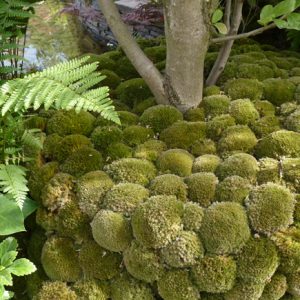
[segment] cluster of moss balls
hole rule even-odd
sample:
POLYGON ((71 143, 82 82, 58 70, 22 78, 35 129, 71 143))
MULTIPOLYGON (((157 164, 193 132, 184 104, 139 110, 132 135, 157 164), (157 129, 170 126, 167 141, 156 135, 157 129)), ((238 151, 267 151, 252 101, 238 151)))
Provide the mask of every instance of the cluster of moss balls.
MULTIPOLYGON (((74 111, 46 112, 26 120, 27 127, 35 127, 38 123, 46 133, 42 157, 33 169, 29 182, 31 196, 40 204, 36 214, 36 224, 28 246, 29 256, 38 267, 38 273, 27 278, 27 291, 29 299, 44 300, 50 299, 181 300, 209 299, 214 300, 259 300, 300 299, 300 158, 299 103, 297 97, 300 57, 295 54, 264 50, 253 41, 235 45, 231 58, 219 82, 220 87, 210 87, 205 90, 205 97, 199 107, 182 113, 172 106, 156 105, 147 86, 121 51, 116 50, 94 57, 105 76, 121 120, 121 126, 84 111, 78 115, 74 111)), ((162 67, 165 56, 165 41, 157 39, 151 41, 139 40, 149 58, 162 67)))

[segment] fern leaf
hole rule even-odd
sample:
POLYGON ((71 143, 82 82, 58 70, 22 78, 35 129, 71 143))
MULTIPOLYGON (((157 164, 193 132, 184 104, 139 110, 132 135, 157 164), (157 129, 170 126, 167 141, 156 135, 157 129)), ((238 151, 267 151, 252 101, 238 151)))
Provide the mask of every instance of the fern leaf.
POLYGON ((34 150, 41 150, 43 146, 40 136, 37 135, 41 133, 42 132, 38 129, 28 129, 30 130, 25 130, 22 136, 21 140, 24 146, 28 146, 30 148, 34 150))

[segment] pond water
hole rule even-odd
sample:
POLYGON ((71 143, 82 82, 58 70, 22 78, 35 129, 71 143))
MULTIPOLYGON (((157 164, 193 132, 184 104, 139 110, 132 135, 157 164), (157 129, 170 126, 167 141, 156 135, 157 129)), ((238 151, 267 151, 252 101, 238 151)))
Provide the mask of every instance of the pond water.
POLYGON ((30 20, 26 40, 26 47, 24 51, 24 57, 28 60, 24 64, 25 69, 41 69, 80 55, 86 53, 101 53, 101 49, 84 30, 81 25, 76 18, 77 17, 59 13, 64 6, 64 3, 59 0, 46 0, 36 5, 36 16, 30 20))

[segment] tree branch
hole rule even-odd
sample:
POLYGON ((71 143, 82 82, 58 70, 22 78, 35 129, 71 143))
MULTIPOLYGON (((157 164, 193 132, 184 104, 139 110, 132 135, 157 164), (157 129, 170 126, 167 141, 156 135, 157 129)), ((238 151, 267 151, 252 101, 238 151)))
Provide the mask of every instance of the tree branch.
POLYGON ((232 0, 227 0, 226 3, 224 17, 224 22, 228 30, 230 30, 230 20, 231 12, 232 0))
POLYGON ((169 104, 169 103, 166 97, 163 85, 163 78, 161 74, 152 62, 144 53, 134 39, 131 34, 127 27, 122 20, 119 12, 113 0, 98 0, 101 10, 107 22, 115 37, 124 51, 128 58, 141 76, 145 80, 156 99, 158 104, 169 104))

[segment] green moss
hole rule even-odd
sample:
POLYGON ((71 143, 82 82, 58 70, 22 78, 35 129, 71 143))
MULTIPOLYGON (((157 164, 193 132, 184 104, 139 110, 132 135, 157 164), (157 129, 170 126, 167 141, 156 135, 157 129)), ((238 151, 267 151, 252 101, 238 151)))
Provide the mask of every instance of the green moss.
POLYGON ((177 236, 180 230, 181 217, 183 213, 183 204, 181 201, 177 200, 175 196, 162 196, 153 196, 147 201, 139 205, 133 213, 131 222, 135 238, 143 245, 146 247, 156 248, 160 248, 165 246, 177 236))
POLYGON ((149 140, 142 144, 137 147, 135 151, 134 155, 136 158, 145 159, 152 161, 156 161, 159 156, 163 151, 167 150, 167 147, 165 143, 161 141, 152 139, 153 140, 149 140))
POLYGON ((209 86, 204 88, 204 93, 203 91, 204 96, 206 96, 219 95, 221 91, 220 89, 221 88, 215 85, 211 85, 213 86, 209 86))
POLYGON ((204 300, 224 300, 223 294, 213 293, 208 293, 202 292, 201 295, 201 299, 204 300))
POLYGON ((126 56, 124 56, 120 58, 116 61, 118 67, 115 69, 114 70, 117 74, 117 75, 126 80, 133 79, 131 78, 136 78, 140 76, 130 61, 126 56))
POLYGON ((237 124, 246 125, 250 124, 254 122, 259 118, 259 114, 254 105, 249 99, 239 99, 231 102, 229 108, 229 112, 232 117, 236 120, 237 124))
POLYGON ((109 145, 122 141, 123 137, 123 133, 122 133, 121 129, 116 126, 105 126, 101 127, 99 126, 94 129, 94 130, 91 135, 91 140, 95 147, 97 149, 101 151, 106 150, 109 145))
POLYGON ((101 75, 107 76, 106 77, 105 79, 101 81, 101 85, 103 86, 107 86, 112 89, 114 89, 121 83, 121 79, 114 71, 106 69, 102 69, 104 70, 101 70, 101 75))
POLYGON ((89 135, 93 129, 93 124, 95 120, 94 116, 87 112, 82 111, 77 113, 73 110, 69 111, 58 111, 48 120, 47 127, 47 134, 51 134, 55 133, 61 136, 72 134, 76 134, 89 135))
POLYGON ((125 250, 129 245, 132 239, 132 235, 129 221, 125 218, 122 214, 107 210, 100 210, 95 216, 91 224, 93 237, 96 242, 102 247, 113 252, 117 252, 125 250))
POLYGON ((264 289, 264 284, 260 283, 245 282, 241 281, 236 283, 232 290, 231 290, 224 295, 224 300, 240 300, 244 299, 251 300, 258 300, 262 294, 264 289))
POLYGON ((251 185, 249 181, 249 180, 246 179, 239 176, 233 175, 235 176, 231 176, 227 177, 221 182, 217 185, 216 190, 216 200, 220 202, 236 202, 242 204, 243 204, 251 189, 251 185))
POLYGON ((102 207, 105 209, 111 210, 115 212, 123 213, 124 215, 129 216, 135 209, 140 203, 147 199, 149 195, 149 191, 141 185, 132 183, 119 183, 111 188, 106 194, 103 200, 102 207))
POLYGON ((146 38, 138 37, 136 40, 136 41, 141 48, 144 49, 149 47, 153 47, 161 45, 165 45, 165 41, 164 37, 150 38, 146 38))
POLYGON ((106 161, 110 162, 116 160, 123 158, 131 158, 133 155, 133 149, 125 144, 123 143, 115 143, 109 145, 105 152, 106 152, 106 161))
POLYGON ((132 125, 136 125, 139 121, 139 117, 135 114, 131 112, 127 111, 118 111, 118 113, 121 123, 123 127, 132 125))
POLYGON ((263 65, 246 63, 238 64, 236 76, 238 78, 243 78, 256 79, 260 81, 262 81, 266 79, 275 77, 274 70, 271 68, 267 66, 263 65))
POLYGON ((286 229, 289 225, 293 223, 293 216, 295 204, 295 201, 293 196, 288 189, 282 186, 272 183, 268 183, 260 186, 251 191, 249 198, 247 202, 247 208, 250 221, 253 229, 258 232, 267 234, 275 232, 281 230, 286 229))
POLYGON ((298 192, 300 193, 300 184, 299 180, 300 176, 300 159, 298 158, 284 158, 281 163, 283 179, 285 180, 286 184, 290 189, 291 191, 298 192))
POLYGON ((164 61, 161 61, 155 64, 156 68, 160 71, 163 72, 164 68, 165 70, 166 64, 166 60, 162 60, 164 61))
POLYGON ((238 66, 238 64, 234 62, 228 62, 225 67, 217 83, 217 84, 222 85, 228 80, 229 80, 236 77, 237 70, 238 66))
POLYGON ((105 285, 102 283, 98 281, 94 280, 80 280, 82 281, 77 281, 72 287, 72 288, 75 292, 79 298, 81 300, 104 300, 109 299, 109 294, 105 285))
POLYGON ((289 274, 287 275, 288 293, 296 297, 300 297, 300 273, 298 272, 299 273, 295 273, 289 274))
POLYGON ((294 218, 295 222, 296 222, 300 223, 300 194, 297 194, 295 197, 296 201, 294 214, 294 218))
POLYGON ((285 128, 289 130, 299 132, 300 134, 300 109, 298 109, 295 111, 286 118, 285 123, 285 128))
POLYGON ((213 52, 206 52, 205 56, 204 67, 204 75, 206 79, 208 77, 211 70, 214 65, 215 62, 218 56, 218 52, 214 51, 214 50, 218 50, 216 49, 214 49, 213 52))
POLYGON ((37 295, 33 297, 33 300, 51 300, 55 299, 66 300, 78 300, 78 297, 77 297, 75 292, 70 289, 65 282, 57 281, 45 281, 37 295))
POLYGON ((191 174, 193 162, 194 159, 192 155, 187 152, 187 151, 179 149, 171 149, 173 150, 168 150, 162 153, 159 157, 157 161, 158 170, 162 173, 171 173, 175 174, 179 176, 187 176, 191 174))
POLYGON ((40 259, 43 246, 46 240, 45 231, 38 227, 31 233, 27 246, 28 259, 29 258, 35 265, 40 265, 41 263, 40 259))
POLYGON ((192 267, 192 273, 196 284, 199 290, 201 291, 213 293, 223 293, 227 291, 231 290, 235 282, 236 276, 236 264, 233 258, 229 256, 205 256, 198 264, 192 267))
POLYGON ((300 76, 300 67, 294 67, 296 68, 292 68, 290 71, 290 75, 293 76, 300 76))
POLYGON ((259 141, 256 147, 255 153, 258 158, 266 157, 277 158, 281 156, 300 157, 300 133, 284 130, 280 130, 275 132, 274 132, 263 138, 259 141))
POLYGON ((108 69, 109 70, 115 70, 117 66, 116 62, 114 61, 115 57, 112 55, 98 55, 90 53, 90 54, 87 55, 91 58, 89 58, 88 63, 98 62, 98 70, 108 69))
POLYGON ((218 115, 224 114, 228 113, 230 101, 228 97, 224 95, 211 95, 213 96, 208 96, 203 98, 202 103, 204 109, 205 115, 208 118, 212 118, 218 115))
POLYGON ((205 117, 204 110, 203 108, 192 108, 185 112, 184 116, 185 120, 192 122, 203 121, 205 121, 205 117))
POLYGON ((279 119, 275 116, 270 115, 261 118, 257 120, 252 123, 251 128, 257 137, 260 138, 264 137, 273 132, 280 130, 280 123, 279 119))
POLYGON ((207 122, 207 133, 208 137, 216 141, 219 140, 219 139, 224 131, 229 127, 236 125, 235 119, 231 116, 228 114, 223 114, 225 115, 220 115, 215 117, 207 122))
POLYGON ((263 81, 264 88, 263 97, 268 100, 273 104, 277 106, 281 105, 281 104, 286 102, 293 101, 294 97, 295 89, 295 85, 289 81, 284 79, 278 79, 272 78, 263 81))
POLYGON ((138 125, 133 125, 125 128, 123 132, 124 141, 130 146, 136 146, 143 143, 148 140, 154 137, 154 133, 152 129, 150 128, 143 127, 138 125))
POLYGON ((253 57, 251 57, 251 56, 247 54, 249 53, 245 54, 237 54, 230 57, 229 60, 230 62, 241 63, 252 63, 253 61, 253 57))
POLYGON ((36 212, 36 223, 47 232, 52 232, 56 230, 57 230, 58 224, 58 222, 56 214, 51 212, 46 209, 42 207, 38 207, 37 211, 36 212))
POLYGON ((289 70, 293 68, 293 66, 292 62, 291 62, 285 57, 272 56, 268 58, 273 61, 277 66, 277 67, 282 69, 289 70))
POLYGON ((287 289, 287 281, 285 276, 279 273, 272 276, 271 280, 267 283, 265 287, 262 295, 259 300, 278 300, 282 298, 285 293, 287 289))
POLYGON ((272 115, 276 114, 275 113, 275 109, 274 105, 270 102, 266 100, 257 100, 253 102, 253 103, 256 109, 259 113, 261 117, 272 115))
POLYGON ((156 46, 152 47, 146 48, 145 47, 144 52, 149 59, 154 63, 157 63, 166 59, 166 47, 164 46, 156 46))
POLYGON ((116 88, 115 92, 118 99, 132 108, 134 104, 146 99, 152 96, 152 94, 150 90, 145 82, 142 78, 135 78, 123 82, 116 88))
POLYGON ((48 279, 42 269, 38 269, 37 271, 31 274, 26 276, 26 295, 27 295, 29 299, 33 299, 37 300, 37 298, 35 297, 41 289, 44 282, 48 279))
POLYGON ((184 213, 182 218, 182 222, 185 230, 189 230, 197 232, 199 231, 202 224, 202 220, 204 215, 204 209, 201 207, 196 203, 191 202, 187 202, 184 207, 184 213))
POLYGON ((57 134, 49 134, 45 139, 43 145, 42 154, 46 159, 55 160, 58 158, 58 154, 60 149, 58 147, 63 139, 62 137, 57 134))
POLYGON ((147 109, 151 107, 156 105, 156 101, 154 97, 151 97, 135 104, 133 108, 133 112, 139 115, 140 115, 147 109))
POLYGON ((295 102, 286 102, 281 105, 279 110, 280 116, 288 116, 294 112, 298 107, 297 103, 295 102))
POLYGON ((205 136, 206 125, 205 122, 196 122, 178 121, 162 131, 160 135, 160 140, 164 141, 167 144, 168 148, 178 148, 188 150, 193 144, 197 140, 202 140, 205 136))
POLYGON ((98 211, 102 202, 102 200, 106 192, 113 186, 113 182, 109 176, 105 172, 101 171, 93 171, 84 175, 77 180, 76 185, 77 197, 80 209, 92 219, 98 211))
POLYGON ((68 238, 64 238, 56 236, 51 236, 46 242, 43 247, 41 258, 41 260, 44 270, 48 277, 52 280, 59 280, 69 282, 74 282, 80 279, 81 275, 81 269, 78 262, 78 253, 75 248, 74 244, 72 240, 68 238))
POLYGON ((192 154, 195 156, 199 156, 207 154, 216 154, 217 150, 216 145, 214 141, 210 139, 205 139, 201 140, 198 140, 193 143, 190 149, 191 154, 192 154))
POLYGON ((111 284, 111 298, 114 300, 138 300, 136 299, 143 300, 155 300, 155 298, 149 286, 141 281, 137 280, 125 273, 125 274, 121 273, 120 276, 113 280, 111 284))
POLYGON ((212 205, 206 210, 202 221, 202 225, 200 229, 200 236, 206 249, 210 253, 218 254, 237 253, 245 244, 250 236, 250 231, 245 210, 240 204, 231 202, 221 202, 212 205))
POLYGON ((82 147, 77 151, 70 155, 60 167, 62 172, 68 173, 76 177, 79 177, 89 172, 98 170, 102 169, 103 165, 103 161, 102 154, 94 149, 87 147, 82 147))
POLYGON ((186 202, 187 200, 187 187, 182 178, 176 175, 172 174, 166 174, 158 176, 151 181, 149 189, 152 196, 159 195, 173 195, 177 197, 177 199, 182 200, 180 201, 186 202))
POLYGON ((197 203, 201 206, 203 207, 207 207, 213 202, 215 194, 216 186, 218 182, 218 178, 212 173, 202 172, 198 173, 195 173, 186 178, 185 181, 187 185, 188 189, 188 196, 189 200, 190 200, 197 203))
POLYGON ((214 172, 219 164, 221 163, 221 159, 218 156, 210 154, 206 154, 201 156, 200 156, 195 159, 193 164, 192 171, 193 173, 202 172, 214 172))
POLYGON ((133 158, 123 158, 105 166, 105 171, 112 177, 114 181, 118 182, 126 182, 135 183, 143 185, 147 185, 156 175, 156 170, 154 165, 150 162, 146 160, 139 159, 133 158))
POLYGON ((255 135, 248 126, 244 125, 238 125, 232 126, 227 128, 223 133, 221 138, 218 143, 218 150, 223 156, 227 156, 229 154, 236 152, 245 152, 252 153, 258 141, 255 135))
POLYGON ((23 122, 23 126, 27 129, 40 129, 41 131, 45 131, 46 126, 47 122, 47 119, 43 117, 36 115, 29 117, 24 120, 23 122))
POLYGON ((127 270, 131 275, 137 279, 150 283, 154 282, 160 278, 164 271, 164 268, 160 261, 160 257, 158 255, 154 250, 146 248, 136 241, 131 242, 131 246, 124 251, 124 263, 127 270))
POLYGON ((262 83, 255 79, 254 79, 238 78, 240 79, 236 79, 228 81, 225 86, 225 91, 233 100, 238 99, 246 99, 257 100, 261 98, 262 96, 263 91, 263 87, 262 83))
POLYGON ((111 252, 105 249, 100 247, 96 242, 92 240, 87 240, 82 246, 79 251, 79 264, 83 271, 84 279, 92 279, 94 278, 102 280, 106 280, 110 279, 114 277, 119 273, 122 260, 122 256, 120 254, 111 252))
POLYGON ((173 241, 161 250, 161 256, 164 262, 170 266, 177 268, 188 267, 192 266, 196 264, 198 260, 202 258, 204 254, 204 250, 201 242, 199 238, 195 232, 191 231, 181 231, 174 241, 173 241))
POLYGON ((199 293, 196 288, 193 284, 190 278, 187 270, 171 270, 165 274, 165 276, 158 281, 158 291, 160 296, 165 300, 195 300, 199 299, 199 293))
POLYGON ((144 112, 140 118, 141 123, 145 126, 150 126, 148 127, 152 128, 155 133, 159 133, 176 122, 179 121, 183 120, 183 116, 181 112, 174 107, 173 106, 161 105, 158 105, 151 107, 144 111, 144 112))

